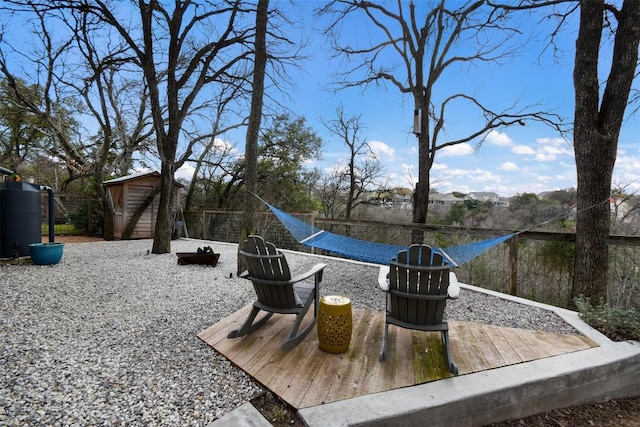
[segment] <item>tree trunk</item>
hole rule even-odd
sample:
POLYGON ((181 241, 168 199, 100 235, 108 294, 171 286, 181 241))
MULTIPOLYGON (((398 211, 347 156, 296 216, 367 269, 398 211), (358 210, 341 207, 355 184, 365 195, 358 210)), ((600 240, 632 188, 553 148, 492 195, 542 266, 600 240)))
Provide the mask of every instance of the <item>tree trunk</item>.
POLYGON ((153 203, 153 201, 160 190, 160 187, 155 187, 152 191, 146 198, 141 205, 137 207, 132 216, 126 225, 122 233, 121 239, 125 240, 130 239, 132 235, 136 225, 146 209, 153 203))
POLYGON ((173 169, 170 163, 163 159, 162 164, 161 180, 160 185, 160 198, 154 234, 152 253, 157 254, 169 253, 171 250, 171 240, 173 221, 172 209, 174 196, 173 179, 173 169))
POLYGON ((100 199, 101 200, 103 215, 103 239, 109 241, 114 239, 114 213, 112 209, 112 205, 109 198, 108 194, 104 194, 100 199))
MULTIPOLYGON (((430 172, 433 155, 430 150, 430 140, 427 110, 420 96, 416 96, 416 107, 420 112, 422 116, 420 121, 420 125, 418 138, 419 154, 418 152, 419 160, 418 181, 416 184, 413 197, 413 217, 412 222, 416 224, 424 224, 427 218, 430 186, 430 172)), ((424 234, 422 231, 414 230, 411 237, 411 244, 422 244, 424 241, 424 234)), ((419 93, 423 92, 420 89, 419 93)))
POLYGON ((608 266, 608 239, 610 226, 610 210, 608 201, 610 196, 613 170, 615 164, 618 139, 633 80, 638 57, 638 46, 640 38, 640 2, 628 0, 624 2, 621 11, 617 16, 618 20, 610 72, 600 105, 600 89, 598 76, 599 54, 605 15, 604 0, 581 1, 580 25, 576 47, 576 55, 574 71, 575 103, 574 130, 574 145, 577 175, 577 202, 576 249, 574 265, 574 279, 571 295, 572 299, 581 295, 590 298, 594 305, 607 298, 608 266))
MULTIPOLYGON (((251 107, 249 121, 247 129, 245 149, 245 186, 244 203, 241 235, 239 240, 240 244, 249 235, 254 232, 256 201, 254 197, 250 192, 255 194, 257 186, 258 144, 259 132, 261 123, 267 56, 266 41, 269 0, 259 0, 256 13, 255 53, 251 107)), ((240 274, 244 269, 241 256, 237 257, 237 273, 240 274)))

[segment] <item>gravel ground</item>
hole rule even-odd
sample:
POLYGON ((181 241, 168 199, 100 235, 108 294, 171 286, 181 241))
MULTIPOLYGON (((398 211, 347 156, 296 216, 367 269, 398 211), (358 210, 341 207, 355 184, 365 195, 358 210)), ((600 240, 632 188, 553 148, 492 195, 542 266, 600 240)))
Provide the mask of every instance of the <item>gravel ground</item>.
MULTIPOLYGON (((94 425, 125 426, 203 426, 260 394, 263 390, 251 378, 197 338, 199 332, 254 300, 251 283, 235 277, 236 245, 183 239, 172 243, 172 254, 150 255, 152 240, 65 244, 63 260, 56 266, 0 265, 0 328, 2 335, 0 354, 0 426, 90 426, 94 425), (177 265, 175 252, 193 252, 200 246, 211 246, 221 257, 217 267, 177 265)), ((573 329, 552 313, 463 289, 459 299, 447 304, 447 316, 452 319, 558 332, 572 333, 573 329)), ((338 260, 321 259, 297 253, 288 253, 287 258, 294 272, 301 272, 318 262, 327 262, 321 295, 338 294, 350 297, 355 308, 383 309, 385 295, 377 289, 377 268, 338 260)))

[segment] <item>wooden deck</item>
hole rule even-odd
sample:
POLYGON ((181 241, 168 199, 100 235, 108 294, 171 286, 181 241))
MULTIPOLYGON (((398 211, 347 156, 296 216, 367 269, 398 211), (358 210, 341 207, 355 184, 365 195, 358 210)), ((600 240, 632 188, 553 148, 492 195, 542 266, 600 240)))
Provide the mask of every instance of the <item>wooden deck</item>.
MULTIPOLYGON (((228 331, 239 328, 252 306, 247 306, 201 332, 197 336, 295 408, 303 408, 450 377, 446 367, 439 334, 407 330, 390 325, 387 361, 380 363, 378 357, 384 325, 384 313, 357 309, 353 309, 353 334, 349 350, 342 354, 329 354, 319 349, 316 331, 312 331, 303 342, 289 352, 284 352, 279 349, 291 326, 294 316, 274 315, 266 325, 254 333, 242 338, 227 339, 228 331)), ((485 325, 468 322, 449 321, 452 356, 461 375, 581 350, 598 345, 583 335, 567 335, 485 325)))

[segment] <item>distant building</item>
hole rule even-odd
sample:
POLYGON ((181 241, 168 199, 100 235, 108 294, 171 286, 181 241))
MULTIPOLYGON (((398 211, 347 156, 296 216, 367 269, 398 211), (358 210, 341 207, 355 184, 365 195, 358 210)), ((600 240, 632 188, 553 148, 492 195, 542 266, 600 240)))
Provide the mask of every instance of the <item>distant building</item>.
POLYGON ((466 199, 475 200, 486 202, 491 202, 496 203, 499 201, 500 197, 497 193, 493 192, 471 192, 467 194, 466 199))
POLYGON ((437 193, 433 193, 429 195, 429 204, 439 206, 452 206, 456 204, 460 204, 464 202, 464 199, 457 197, 451 193, 443 194, 437 193))
POLYGON ((398 208, 403 209, 412 209, 412 192, 410 189, 398 188, 380 193, 376 192, 371 192, 366 195, 368 203, 381 206, 398 208))
POLYGON ((433 209, 433 212, 444 214, 448 213, 454 205, 461 204, 465 201, 463 198, 457 197, 451 193, 444 194, 438 193, 430 193, 429 198, 429 203, 430 209, 433 209))
POLYGON ((510 203, 508 198, 504 197, 499 197, 499 199, 496 203, 497 206, 505 207, 509 207, 510 203))
POLYGON ((615 220, 626 222, 631 222, 630 214, 636 207, 625 198, 623 197, 610 197, 609 202, 610 210, 615 220))

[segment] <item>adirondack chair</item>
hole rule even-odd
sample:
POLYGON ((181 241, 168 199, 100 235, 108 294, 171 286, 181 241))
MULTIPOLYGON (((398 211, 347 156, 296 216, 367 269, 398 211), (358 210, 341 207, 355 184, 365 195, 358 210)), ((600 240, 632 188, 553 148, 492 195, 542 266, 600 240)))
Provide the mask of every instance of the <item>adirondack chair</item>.
POLYGON ((286 351, 296 346, 313 329, 317 320, 319 304, 319 290, 325 264, 319 263, 305 273, 292 277, 285 255, 277 249, 274 244, 267 242, 260 236, 251 235, 242 243, 239 253, 246 261, 248 269, 239 276, 251 281, 258 299, 253 304, 252 310, 242 326, 238 329, 230 332, 228 338, 240 337, 249 334, 262 326, 276 313, 296 315, 295 320, 288 336, 281 346, 282 350, 286 351), (303 319, 313 303, 314 317, 310 324, 298 333, 303 319), (259 320, 255 321, 258 314, 261 310, 266 312, 259 320), (300 283, 312 277, 315 283, 300 283))
POLYGON ((383 340, 379 357, 380 363, 385 360, 389 324, 409 329, 425 331, 436 331, 440 332, 449 371, 457 376, 459 371, 451 358, 447 322, 443 320, 444 311, 447 299, 458 297, 459 289, 455 275, 450 271, 450 267, 445 264, 441 255, 432 251, 431 247, 424 245, 411 245, 408 250, 400 251, 397 257, 392 260, 389 266, 385 266, 380 269, 378 281, 380 286, 386 293, 386 316, 383 340), (452 278, 454 283, 449 283, 452 278))

